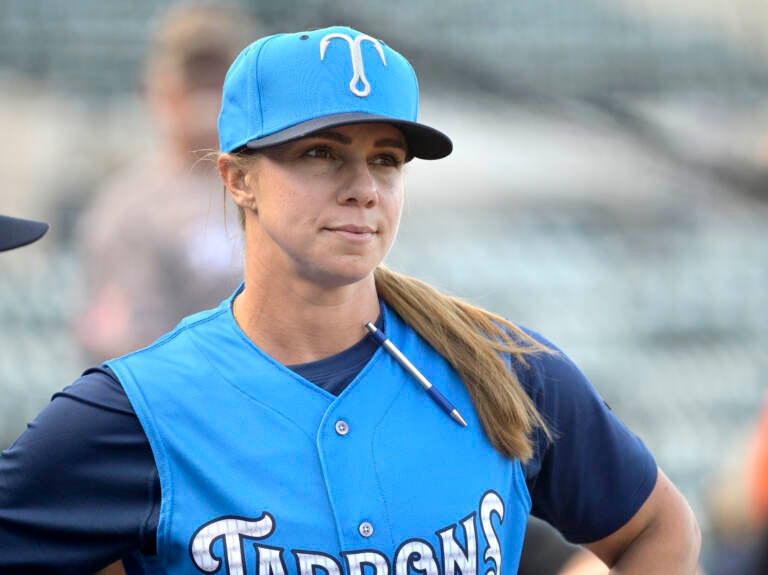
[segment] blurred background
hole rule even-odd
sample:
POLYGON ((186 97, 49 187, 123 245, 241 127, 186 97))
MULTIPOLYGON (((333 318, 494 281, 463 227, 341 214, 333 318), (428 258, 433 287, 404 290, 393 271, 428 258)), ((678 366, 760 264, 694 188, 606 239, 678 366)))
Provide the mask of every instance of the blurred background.
MULTIPOLYGON (((691 501, 705 534, 704 566, 713 575, 736 561, 751 533, 744 463, 762 406, 768 373, 768 6, 760 0, 477 0, 390 0, 381 4, 346 0, 242 1, 238 7, 254 19, 252 40, 262 34, 348 23, 384 40, 412 60, 423 90, 421 119, 452 136, 454 155, 435 163, 415 161, 408 168, 406 215, 388 264, 540 332, 565 350, 581 367, 615 411, 651 448, 661 465, 691 501)), ((77 223, 99 188, 130 161, 148 152, 158 134, 148 118, 143 71, 149 39, 159 16, 172 2, 161 0, 1 0, 0 11, 0 213, 51 221, 50 235, 33 247, 3 255, 0 271, 0 447, 7 447, 56 390, 70 383, 89 363, 73 327, 87 300, 77 223)), ((226 216, 220 188, 211 188, 210 221, 224 223, 226 216)))

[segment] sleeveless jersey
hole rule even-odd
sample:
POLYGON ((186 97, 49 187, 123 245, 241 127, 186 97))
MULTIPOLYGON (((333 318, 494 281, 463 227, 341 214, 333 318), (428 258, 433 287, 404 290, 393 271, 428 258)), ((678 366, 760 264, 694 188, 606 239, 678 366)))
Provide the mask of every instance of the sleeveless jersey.
POLYGON ((233 318, 230 298, 215 309, 191 316, 152 346, 107 363, 119 379, 145 431, 154 454, 162 492, 156 556, 140 558, 147 574, 316 575, 511 575, 516 573, 530 502, 520 463, 500 455, 488 441, 464 384, 446 361, 382 302, 387 337, 452 401, 469 425, 464 428, 448 417, 423 389, 384 349, 379 349, 350 385, 336 398, 266 355, 247 338, 233 318))

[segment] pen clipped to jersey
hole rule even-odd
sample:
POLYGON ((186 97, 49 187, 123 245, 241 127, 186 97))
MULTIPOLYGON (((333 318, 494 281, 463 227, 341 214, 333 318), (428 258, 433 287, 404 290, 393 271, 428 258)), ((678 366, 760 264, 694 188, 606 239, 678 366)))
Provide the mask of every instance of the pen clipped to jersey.
POLYGON ((377 342, 381 346, 407 371, 420 383, 427 393, 439 407, 459 424, 466 427, 467 423, 452 403, 424 376, 386 336, 383 332, 376 327, 373 323, 368 322, 364 325, 377 342))

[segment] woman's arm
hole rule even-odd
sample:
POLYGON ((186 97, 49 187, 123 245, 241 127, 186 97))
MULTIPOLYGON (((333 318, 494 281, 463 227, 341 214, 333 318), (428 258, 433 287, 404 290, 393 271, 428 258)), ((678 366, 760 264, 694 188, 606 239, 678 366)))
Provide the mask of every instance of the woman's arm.
POLYGON ((701 539, 695 518, 685 499, 661 470, 641 440, 624 425, 582 373, 565 355, 536 357, 522 382, 546 421, 550 422, 556 438, 550 442, 538 437, 536 455, 524 468, 533 500, 532 512, 558 529, 569 541, 585 546, 618 574, 666 575, 695 574, 701 539))
POLYGON ((153 544, 157 514, 154 459, 143 431, 119 385, 104 372, 95 370, 56 396, 12 446, 0 456, 0 573, 43 575, 47 573, 92 573, 139 548, 151 551, 148 545, 153 544))
POLYGON ((701 543, 701 536, 696 519, 686 500, 659 468, 655 487, 645 502, 628 523, 610 535, 598 541, 584 545, 611 567, 610 573, 618 575, 692 575, 696 573, 701 543))

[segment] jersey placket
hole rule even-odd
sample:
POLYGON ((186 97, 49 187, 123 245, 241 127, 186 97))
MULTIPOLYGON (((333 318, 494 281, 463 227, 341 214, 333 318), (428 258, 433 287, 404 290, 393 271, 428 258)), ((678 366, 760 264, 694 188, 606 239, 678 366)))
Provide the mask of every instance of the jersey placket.
POLYGON ((317 435, 317 447, 326 488, 333 512, 342 552, 347 563, 347 572, 354 573, 358 562, 374 565, 386 560, 380 552, 387 553, 394 545, 386 503, 384 499, 374 457, 373 443, 377 425, 393 402, 403 379, 385 368, 386 358, 379 351, 365 369, 343 394, 330 405, 321 422, 317 435), (366 556, 356 553, 352 557, 344 551, 374 550, 366 556))

